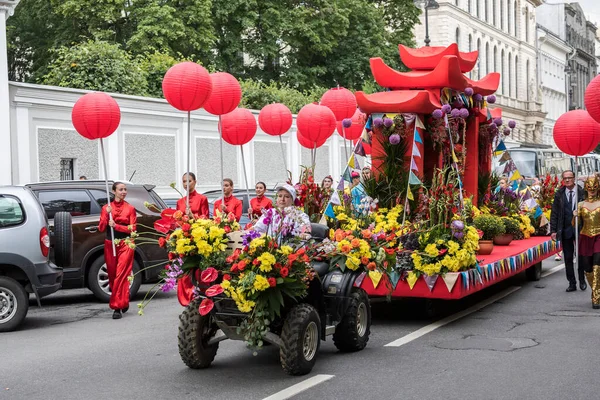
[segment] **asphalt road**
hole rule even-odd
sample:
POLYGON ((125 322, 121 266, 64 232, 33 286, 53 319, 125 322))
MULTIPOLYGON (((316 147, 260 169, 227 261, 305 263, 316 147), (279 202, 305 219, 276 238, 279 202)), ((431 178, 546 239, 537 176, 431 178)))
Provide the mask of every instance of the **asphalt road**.
MULTIPOLYGON (((339 354, 330 340, 323 342, 313 373, 302 377, 288 377, 280 368, 277 348, 267 346, 256 357, 240 342, 223 341, 212 367, 206 370, 190 370, 181 362, 177 347, 178 316, 181 310, 174 293, 159 294, 147 309, 144 316, 137 316, 133 308, 122 320, 112 320, 107 305, 96 303, 90 292, 83 290, 62 291, 46 298, 42 310, 33 305, 21 331, 0 334, 0 399, 228 399, 284 399, 291 391, 304 389, 293 399, 564 399, 597 399, 600 386, 598 354, 600 342, 600 312, 591 309, 590 291, 566 293, 566 280, 562 269, 536 282, 527 282, 522 274, 461 301, 438 303, 436 317, 425 317, 423 302, 407 301, 373 304, 374 315, 371 338, 366 350, 351 354, 339 354)), ((543 267, 546 274, 560 263, 546 260, 543 267)))

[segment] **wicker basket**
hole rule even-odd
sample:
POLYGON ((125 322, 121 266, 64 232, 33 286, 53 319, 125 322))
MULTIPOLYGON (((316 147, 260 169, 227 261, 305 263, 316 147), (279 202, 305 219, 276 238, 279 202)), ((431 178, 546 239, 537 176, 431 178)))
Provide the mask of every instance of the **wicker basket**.
POLYGON ((237 249, 243 249, 243 242, 242 237, 245 232, 241 231, 236 231, 227 234, 228 239, 227 250, 227 251, 232 252, 237 249))

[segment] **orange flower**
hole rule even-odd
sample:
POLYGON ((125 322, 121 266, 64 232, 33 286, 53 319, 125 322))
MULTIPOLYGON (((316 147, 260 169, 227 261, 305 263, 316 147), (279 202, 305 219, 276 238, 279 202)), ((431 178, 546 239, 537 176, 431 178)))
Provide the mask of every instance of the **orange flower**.
POLYGON ((341 249, 343 253, 349 253, 351 251, 351 247, 348 245, 343 245, 341 249))
POLYGON ((361 235, 362 233, 363 238, 368 239, 370 239, 372 236, 372 232, 370 230, 364 229, 366 230, 362 230, 361 235))
POLYGON ((360 245, 360 240, 355 238, 356 239, 352 239, 351 244, 353 248, 358 248, 360 245))
POLYGON ((376 264, 373 262, 371 262, 367 264, 367 268, 372 271, 374 271, 376 268, 376 264))
POLYGON ((361 257, 361 262, 362 264, 367 265, 369 262, 369 258, 365 256, 361 257))
POLYGON ((335 241, 337 241, 339 242, 343 240, 345 236, 343 232, 344 231, 338 230, 335 233, 335 241))

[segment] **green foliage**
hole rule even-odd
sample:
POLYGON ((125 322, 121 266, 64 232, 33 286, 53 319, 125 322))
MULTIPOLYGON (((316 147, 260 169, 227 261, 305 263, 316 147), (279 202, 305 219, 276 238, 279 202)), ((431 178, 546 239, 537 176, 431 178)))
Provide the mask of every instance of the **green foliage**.
POLYGON ((493 240, 494 237, 505 233, 505 227, 503 222, 501 218, 499 217, 487 214, 482 214, 472 220, 475 227, 483 232, 482 240, 493 240))
POLYGON ((502 221, 504 225, 505 231, 504 233, 513 235, 517 235, 521 233, 519 221, 518 222, 515 218, 509 217, 501 217, 502 221))
POLYGON ((280 86, 273 82, 269 84, 249 79, 244 80, 240 80, 243 94, 242 101, 240 106, 252 109, 260 109, 266 105, 277 102, 285 104, 295 114, 305 105, 319 100, 326 89, 321 87, 315 87, 309 92, 304 92, 285 86, 280 86))
POLYGON ((138 57, 138 62, 139 66, 145 75, 147 83, 147 87, 145 91, 150 97, 163 98, 162 85, 162 81, 165 74, 170 67, 183 60, 179 59, 179 60, 167 54, 156 52, 138 57))

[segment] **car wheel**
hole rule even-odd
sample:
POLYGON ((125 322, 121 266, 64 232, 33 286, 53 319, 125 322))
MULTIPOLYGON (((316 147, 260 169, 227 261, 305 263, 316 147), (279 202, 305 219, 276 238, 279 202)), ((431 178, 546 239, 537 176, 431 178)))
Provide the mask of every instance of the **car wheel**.
POLYGON ((0 277, 0 332, 6 332, 14 330, 20 325, 27 315, 29 304, 29 296, 21 284, 9 277, 0 277))
POLYGON ((72 265, 73 245, 72 218, 70 213, 66 212, 57 212, 54 217, 54 234, 55 238, 54 247, 54 263, 60 267, 66 268, 72 265))
MULTIPOLYGON (((110 302, 111 290, 109 286, 107 267, 103 255, 101 255, 91 265, 88 275, 88 286, 98 300, 106 303, 110 302)), ((140 273, 138 273, 140 269, 136 261, 134 259, 132 273, 134 277, 133 281, 130 284, 130 300, 137 294, 141 285, 142 278, 140 273)))

